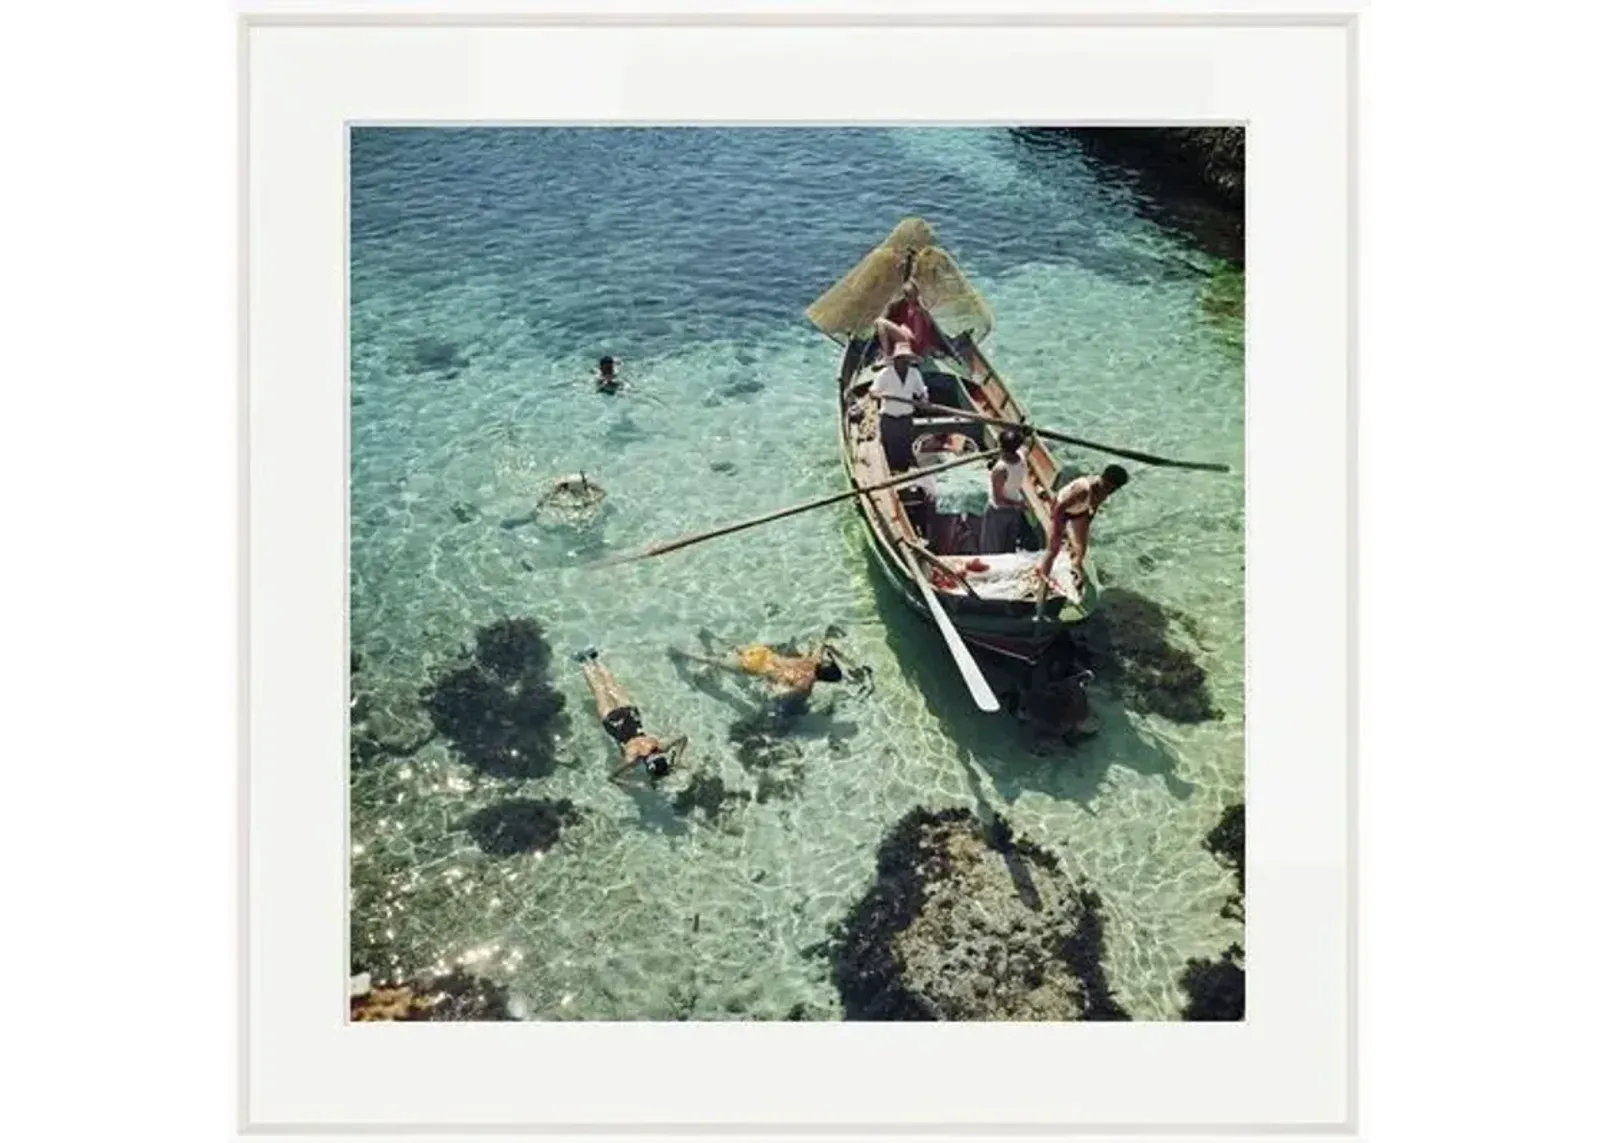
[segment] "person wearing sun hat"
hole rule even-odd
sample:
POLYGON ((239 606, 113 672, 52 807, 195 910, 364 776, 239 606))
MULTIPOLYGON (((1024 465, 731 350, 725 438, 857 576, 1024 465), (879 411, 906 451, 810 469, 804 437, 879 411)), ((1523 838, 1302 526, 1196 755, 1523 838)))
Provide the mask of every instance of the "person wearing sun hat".
POLYGON ((909 343, 901 341, 894 345, 890 363, 878 371, 872 381, 870 391, 879 401, 879 433, 888 466, 892 472, 901 472, 914 467, 913 436, 913 401, 928 402, 928 391, 922 375, 914 363, 916 358, 909 343))

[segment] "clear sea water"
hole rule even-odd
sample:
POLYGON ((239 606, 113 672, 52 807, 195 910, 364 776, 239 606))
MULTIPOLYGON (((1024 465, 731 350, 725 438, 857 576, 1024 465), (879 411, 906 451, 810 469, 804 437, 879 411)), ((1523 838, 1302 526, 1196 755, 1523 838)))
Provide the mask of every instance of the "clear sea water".
MULTIPOLYGON (((1214 956, 1243 932, 1220 914, 1233 878, 1200 844, 1225 805, 1243 798, 1243 392, 1242 321, 1206 303, 1228 272, 1189 238, 1160 224, 1138 184, 1067 143, 1042 147, 1002 130, 360 129, 352 142, 351 279, 351 640, 374 731, 388 741, 413 739, 429 727, 418 693, 488 622, 526 615, 544 624, 573 722, 553 776, 514 782, 472 770, 440 738, 409 755, 352 766, 352 955, 382 978, 459 965, 505 985, 530 1019, 616 1019, 837 1017, 840 1006, 824 960, 804 955, 867 889, 883 833, 912 806, 993 805, 1097 888, 1106 902, 1108 981, 1136 1019, 1175 1019, 1185 959, 1214 956), (1184 726, 1129 711, 1105 688, 1090 691, 1104 730, 1070 754, 1036 757, 1013 722, 975 712, 937 637, 878 581, 855 513, 845 504, 635 565, 597 573, 585 561, 840 489, 832 393, 838 353, 801 311, 907 215, 926 217, 992 306, 998 323, 985 348, 1040 423, 1103 442, 1233 465, 1227 477, 1143 467, 1095 526, 1095 559, 1113 581, 1193 618, 1193 633, 1171 633, 1205 667, 1222 720, 1184 726), (814 716, 794 734, 793 791, 733 808, 720 824, 674 814, 661 798, 607 782, 613 756, 569 651, 595 643, 656 730, 690 735, 693 761, 741 790, 756 786, 728 736, 738 709, 687 682, 663 652, 694 645, 701 627, 740 641, 801 639, 834 624, 876 677, 875 693, 814 716), (548 853, 492 858, 461 827, 469 813, 509 797, 571 798, 583 815, 548 853), (590 532, 508 527, 557 476, 581 469, 610 491, 603 520, 590 532), (584 382, 605 352, 653 399, 599 396, 584 382)), ((1058 460, 1088 468, 1106 458, 1058 447, 1058 460)))

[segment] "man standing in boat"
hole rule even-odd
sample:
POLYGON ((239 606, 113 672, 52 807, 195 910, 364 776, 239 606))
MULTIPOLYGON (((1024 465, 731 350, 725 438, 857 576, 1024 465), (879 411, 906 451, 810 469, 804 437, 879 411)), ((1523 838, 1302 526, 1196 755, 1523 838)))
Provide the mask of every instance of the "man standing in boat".
POLYGON ((1008 554, 1015 551, 1021 538, 1024 502, 1023 491, 1026 475, 1026 465, 1021 454, 1024 437, 1017 429, 1007 428, 1000 435, 1001 454, 990 469, 990 483, 987 507, 981 526, 980 552, 990 554, 1008 554))
POLYGON ((1101 474, 1080 476, 1061 488, 1053 499, 1049 542, 1045 556, 1038 569, 1043 580, 1047 581, 1064 542, 1067 547, 1074 584, 1082 585, 1084 559, 1087 553, 1090 523, 1106 499, 1128 482, 1128 473, 1119 464, 1107 465, 1101 474))
POLYGON ((899 342, 893 347, 891 363, 878 371, 872 380, 870 392, 880 400, 878 430, 890 472, 902 472, 914 466, 913 439, 913 401, 928 402, 928 390, 920 372, 913 363, 914 355, 909 342, 899 342))
POLYGON ((900 294, 887 308, 875 324, 881 356, 888 359, 895 344, 901 342, 909 344, 914 354, 925 357, 934 347, 937 340, 937 332, 930 314, 921 303, 919 287, 914 280, 907 280, 900 294))

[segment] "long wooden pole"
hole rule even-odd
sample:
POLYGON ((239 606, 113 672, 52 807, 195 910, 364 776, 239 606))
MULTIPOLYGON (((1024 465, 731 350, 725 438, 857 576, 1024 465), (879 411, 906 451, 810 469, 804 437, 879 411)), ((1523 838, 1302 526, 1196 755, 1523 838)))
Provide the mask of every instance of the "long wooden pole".
POLYGON ((1047 429, 952 407, 923 402, 913 402, 914 408, 920 411, 931 412, 1003 428, 1012 428, 1047 439, 1076 445, 1156 466, 1226 473, 1231 469, 1223 464, 1177 460, 1140 452, 1108 446, 1047 429))
POLYGON ((998 449, 977 452, 942 465, 912 470, 883 481, 808 501, 757 517, 666 541, 657 542, 636 553, 601 562, 597 566, 608 567, 637 561, 668 553, 696 544, 818 508, 899 485, 921 480, 944 471, 997 456, 998 449))

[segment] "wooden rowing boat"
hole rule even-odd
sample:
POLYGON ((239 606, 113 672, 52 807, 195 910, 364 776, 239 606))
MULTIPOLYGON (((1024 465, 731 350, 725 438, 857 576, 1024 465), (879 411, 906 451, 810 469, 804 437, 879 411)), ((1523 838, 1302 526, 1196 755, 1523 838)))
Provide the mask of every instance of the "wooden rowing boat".
MULTIPOLYGON (((873 558, 908 604, 924 618, 934 618, 920 580, 926 578, 962 641, 1029 664, 1036 662, 1068 626, 1085 618, 1094 608, 1100 590, 1092 564, 1086 562, 1082 583, 1073 582, 1063 553, 1049 583, 1042 586, 1035 570, 1048 539, 1049 500, 1065 477, 1044 445, 1031 439, 1027 452, 1022 552, 1004 554, 977 552, 982 509, 949 511, 935 480, 923 489, 900 487, 866 493, 854 498, 868 531, 873 558)), ((908 219, 878 248, 807 311, 813 322, 844 346, 838 381, 839 444, 846 477, 857 490, 892 476, 877 432, 878 402, 868 395, 873 375, 884 364, 870 322, 905 279, 916 279, 938 322, 936 346, 918 362, 932 403, 1013 422, 1026 420, 1027 412, 977 344, 988 331, 987 309, 921 220, 908 219), (956 313, 967 325, 954 335, 941 314, 956 313)), ((918 414, 913 419, 914 451, 920 464, 938 463, 954 453, 998 447, 999 429, 944 414, 918 414)))

